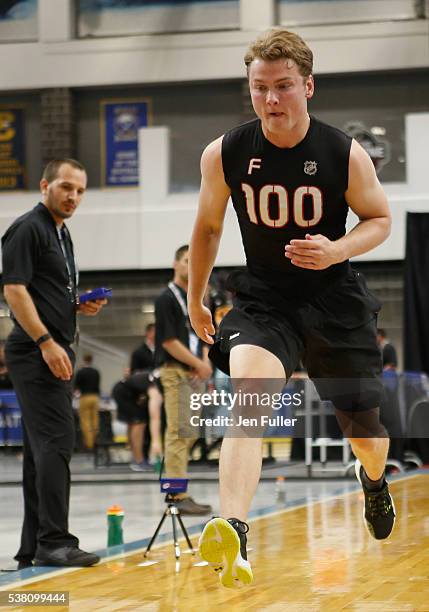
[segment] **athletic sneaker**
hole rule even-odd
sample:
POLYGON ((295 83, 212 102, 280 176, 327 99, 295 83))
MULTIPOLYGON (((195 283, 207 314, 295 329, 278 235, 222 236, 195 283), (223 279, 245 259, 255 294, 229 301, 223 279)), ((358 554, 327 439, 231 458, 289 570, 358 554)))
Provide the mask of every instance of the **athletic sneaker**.
POLYGON ((395 521, 395 509, 393 501, 389 491, 387 482, 385 481, 380 491, 374 492, 367 490, 363 482, 362 475, 363 467, 358 459, 355 463, 355 472, 358 480, 362 486, 365 498, 363 516, 366 527, 371 536, 378 540, 382 540, 388 538, 393 529, 395 521))
POLYGON ((138 463, 136 462, 131 462, 130 465, 130 469, 135 472, 152 472, 154 471, 153 467, 150 463, 146 461, 143 461, 138 463))
POLYGON ((246 548, 247 540, 246 534, 249 529, 248 524, 235 518, 225 519, 216 516, 206 524, 199 540, 199 551, 201 558, 208 562, 213 567, 214 571, 219 573, 222 585, 229 588, 237 587, 241 584, 248 585, 254 580, 250 564, 247 558, 247 552, 246 548))

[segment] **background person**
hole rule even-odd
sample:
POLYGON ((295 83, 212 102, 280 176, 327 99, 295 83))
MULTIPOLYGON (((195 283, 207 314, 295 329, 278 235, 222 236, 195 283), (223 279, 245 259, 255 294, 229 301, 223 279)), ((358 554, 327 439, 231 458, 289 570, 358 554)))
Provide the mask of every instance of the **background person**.
MULTIPOLYGON (((152 414, 148 414, 149 422, 149 427, 145 427, 143 441, 143 452, 144 458, 150 463, 157 461, 158 454, 162 454, 161 434, 162 426, 161 422, 162 408, 162 402, 159 408, 152 407, 152 414), (152 431, 156 438, 152 442, 152 431)), ((144 340, 141 345, 132 352, 130 363, 130 370, 131 374, 138 371, 147 370, 154 370, 155 366, 155 323, 150 323, 146 326, 144 340)), ((162 395, 162 386, 158 377, 156 377, 158 388, 162 395)), ((165 425, 165 415, 164 417, 164 427, 165 425)))
POLYGON ((160 413, 162 402, 162 396, 158 388, 157 382, 151 370, 137 371, 132 374, 124 376, 122 380, 115 384, 112 390, 112 396, 117 405, 117 419, 128 424, 127 432, 129 445, 134 459, 130 464, 130 469, 138 472, 153 471, 152 463, 144 460, 143 451, 143 442, 146 426, 149 422, 151 430, 151 437, 150 458, 154 461, 160 457, 162 453, 160 434, 160 413))
POLYGON ((393 344, 388 340, 387 335, 385 330, 381 328, 377 328, 377 342, 382 352, 382 356, 383 370, 387 370, 396 371, 398 364, 397 353, 395 348, 393 344))
POLYGON ((0 390, 12 390, 13 388, 12 382, 10 378, 7 366, 5 360, 5 343, 2 341, 0 341, 0 390))
POLYGON ((144 339, 142 344, 132 352, 130 366, 130 371, 132 373, 138 370, 153 370, 155 366, 155 323, 149 323, 146 327, 144 339))
POLYGON ((68 531, 70 484, 69 465, 74 446, 75 437, 72 404, 72 379, 75 355, 71 346, 75 339, 77 312, 90 316, 96 315, 107 300, 78 304, 78 277, 71 238, 64 221, 72 216, 80 204, 87 185, 86 170, 77 160, 59 159, 50 162, 45 168, 40 185, 43 202, 13 222, 2 238, 4 296, 10 308, 14 326, 6 343, 6 361, 22 412, 24 457, 23 464, 24 517, 20 547, 15 557, 19 568, 31 566, 34 558, 36 565, 71 566, 88 566, 99 562, 99 556, 79 550, 79 540, 68 531))
POLYGON ((85 447, 89 450, 93 450, 99 429, 100 380, 100 374, 98 370, 92 366, 93 358, 91 354, 86 354, 83 358, 84 366, 77 371, 74 383, 75 390, 80 393, 79 404, 79 421, 85 447))
MULTIPOLYGON (((165 454, 165 478, 186 478, 190 449, 195 441, 194 437, 184 437, 180 432, 180 419, 186 419, 190 414, 190 395, 203 389, 202 383, 211 376, 212 370, 208 357, 208 350, 193 332, 190 325, 187 310, 188 266, 188 244, 176 250, 174 261, 174 275, 173 280, 157 299, 155 304, 156 326, 156 362, 160 369, 161 380, 164 392, 164 404, 166 413, 165 454)), ((182 514, 207 514, 212 511, 209 505, 197 503, 186 493, 166 496, 166 501, 174 500, 182 514)))

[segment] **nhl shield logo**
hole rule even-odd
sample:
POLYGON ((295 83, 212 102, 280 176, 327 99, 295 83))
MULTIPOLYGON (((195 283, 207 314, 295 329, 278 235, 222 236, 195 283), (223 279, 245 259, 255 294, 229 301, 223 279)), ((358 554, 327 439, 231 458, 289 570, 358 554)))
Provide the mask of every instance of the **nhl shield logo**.
POLYGON ((304 164, 304 172, 308 175, 315 175, 317 172, 317 162, 315 161, 306 161, 304 164))

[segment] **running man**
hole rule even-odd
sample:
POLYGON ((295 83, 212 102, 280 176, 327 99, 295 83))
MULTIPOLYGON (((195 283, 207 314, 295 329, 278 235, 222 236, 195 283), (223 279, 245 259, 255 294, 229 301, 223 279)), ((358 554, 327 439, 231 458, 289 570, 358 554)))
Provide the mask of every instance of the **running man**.
MULTIPOLYGON (((349 259, 372 250, 389 236, 391 219, 387 201, 369 156, 354 139, 308 114, 307 103, 314 95, 313 54, 302 38, 281 28, 266 32, 251 45, 245 57, 251 97, 257 118, 226 133, 206 147, 201 159, 202 181, 199 206, 190 248, 188 308, 193 328, 202 340, 212 345, 209 357, 235 380, 248 381, 248 388, 254 390, 256 380, 277 380, 280 391, 301 358, 321 397, 334 403, 338 420, 356 455, 356 474, 365 494, 364 521, 372 537, 385 540, 393 529, 395 513, 384 472, 389 440, 379 421, 381 359, 376 340, 376 320, 380 304, 368 291, 362 275, 351 270, 349 259), (203 304, 203 297, 218 249, 227 204, 230 196, 238 217, 247 263, 246 271, 231 274, 229 287, 235 292, 234 307, 223 320, 215 344, 212 337, 215 331, 209 310, 203 304), (345 225, 349 207, 360 220, 348 234, 345 225)), ((262 440, 254 437, 224 437, 220 460, 220 492, 221 518, 209 520, 200 538, 200 553, 220 574, 222 585, 231 587, 254 580, 246 552, 247 514, 259 480, 262 461, 262 440)))

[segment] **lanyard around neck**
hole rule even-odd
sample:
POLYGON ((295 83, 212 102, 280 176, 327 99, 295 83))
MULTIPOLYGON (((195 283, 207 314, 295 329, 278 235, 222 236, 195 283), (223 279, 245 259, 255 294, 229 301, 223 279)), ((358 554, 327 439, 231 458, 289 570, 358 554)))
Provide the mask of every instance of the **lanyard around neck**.
POLYGON ((191 327, 189 319, 187 305, 181 293, 176 285, 172 282, 168 283, 168 287, 175 297, 181 309, 185 319, 186 328, 188 329, 188 332, 194 334, 194 332, 191 327))
POLYGON ((174 295, 176 298, 181 308, 183 314, 186 319, 188 319, 188 311, 186 303, 181 293, 176 285, 172 282, 168 283, 168 287, 174 295))
POLYGON ((168 287, 175 297, 180 307, 185 318, 186 327, 188 331, 189 337, 189 349, 194 355, 198 357, 198 350, 199 340, 197 336, 192 328, 190 324, 188 313, 187 305, 181 293, 176 285, 172 282, 168 283, 168 287))
POLYGON ((66 227, 62 226, 61 228, 57 226, 57 233, 61 248, 64 258, 67 270, 68 278, 68 288, 71 293, 75 296, 77 295, 78 277, 77 266, 72 249, 71 247, 68 253, 68 250, 66 241, 69 240, 69 245, 71 245, 71 240, 66 227))

